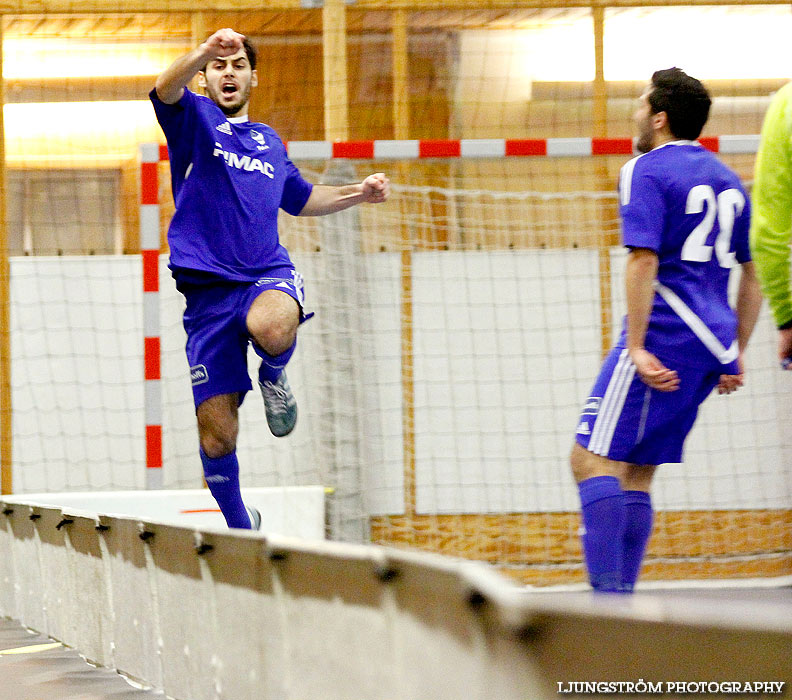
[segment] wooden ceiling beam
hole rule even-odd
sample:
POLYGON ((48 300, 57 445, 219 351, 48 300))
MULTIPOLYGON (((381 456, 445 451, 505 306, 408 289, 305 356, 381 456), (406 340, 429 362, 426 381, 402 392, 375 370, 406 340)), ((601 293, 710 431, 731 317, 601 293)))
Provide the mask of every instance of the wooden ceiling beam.
MULTIPOLYGON (((789 81, 785 79, 735 79, 733 80, 703 80, 712 97, 767 97, 789 81)), ((560 100, 591 100, 594 95, 594 84, 589 81, 534 81, 532 84, 531 99, 535 101, 547 100, 556 102, 560 100)), ((646 85, 645 81, 604 81, 604 87, 606 99, 629 99, 636 100, 646 85)))
POLYGON ((156 80, 156 75, 144 76, 95 77, 71 78, 5 79, 5 103, 76 102, 88 101, 141 100, 148 99, 148 95, 156 80))
MULTIPOLYGON (((66 14, 106 14, 192 12, 196 11, 196 3, 192 0, 85 0, 76 4, 73 0, 0 0, 0 14, 15 15, 66 14)), ((200 10, 204 12, 242 12, 260 10, 292 10, 305 9, 301 4, 301 0, 211 0, 200 4, 200 10)))
POLYGON ((650 5, 644 0, 442 0, 442 5, 438 5, 437 0, 356 0, 349 6, 349 10, 392 10, 401 9, 410 11, 499 10, 542 9, 588 7, 622 8, 626 7, 689 6, 737 6, 760 5, 789 5, 789 0, 652 0, 650 5))
MULTIPOLYGON (((391 10, 421 11, 438 10, 446 11, 461 10, 510 10, 548 8, 603 7, 621 8, 646 6, 646 0, 443 0, 442 6, 438 6, 437 0, 354 0, 347 9, 376 11, 391 10)), ((191 12, 195 10, 195 0, 85 0, 77 4, 72 0, 0 0, 0 14, 11 15, 68 14, 104 13, 108 14, 191 12)), ((319 5, 315 0, 210 0, 201 6, 202 12, 239 12, 304 10, 319 5)), ((710 6, 784 5, 789 5, 789 0, 653 0, 652 6, 687 6, 691 5, 710 6)))
MULTIPOLYGON (((6 103, 19 103, 126 100, 146 99, 156 79, 156 75, 68 78, 44 78, 6 79, 6 103)), ((705 84, 713 97, 766 97, 787 83, 786 79, 740 79, 734 80, 706 80, 705 84)), ((590 100, 593 95, 593 83, 588 81, 535 81, 532 85, 532 101, 590 100)), ((645 81, 605 81, 606 99, 636 99, 645 86, 645 81)))

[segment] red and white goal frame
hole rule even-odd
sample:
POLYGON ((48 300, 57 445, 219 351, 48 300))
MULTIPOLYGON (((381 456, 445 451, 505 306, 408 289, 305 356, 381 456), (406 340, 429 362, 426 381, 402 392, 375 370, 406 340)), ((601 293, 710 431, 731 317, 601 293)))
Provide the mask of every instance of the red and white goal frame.
MULTIPOLYGON (((578 157, 634 154, 634 140, 630 138, 583 138, 415 140, 363 140, 338 142, 316 141, 292 141, 286 143, 289 157, 293 160, 328 160, 332 159, 377 160, 392 160, 504 158, 509 157, 578 157)), ((140 146, 140 242, 143 271, 143 300, 146 468, 146 488, 162 488, 162 427, 161 354, 159 298, 160 213, 158 163, 168 160, 167 146, 149 142, 140 146)), ((757 152, 759 135, 725 135, 701 138, 700 143, 711 151, 726 154, 748 154, 757 152)))

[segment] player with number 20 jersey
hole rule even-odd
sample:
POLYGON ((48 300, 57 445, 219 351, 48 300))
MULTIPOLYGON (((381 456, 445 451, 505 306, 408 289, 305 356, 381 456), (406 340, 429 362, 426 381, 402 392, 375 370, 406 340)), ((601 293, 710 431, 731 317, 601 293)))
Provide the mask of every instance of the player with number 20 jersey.
POLYGON ((619 189, 623 242, 626 247, 650 249, 657 254, 659 263, 655 287, 656 291, 645 342, 646 348, 662 359, 727 374, 737 374, 736 314, 728 302, 728 284, 730 272, 735 265, 750 260, 748 241, 750 206, 748 197, 737 175, 697 142, 676 139, 636 158, 622 168, 619 189))
POLYGON ((682 382, 672 398, 653 395, 647 385, 636 384, 629 395, 627 377, 635 377, 627 349, 627 319, 578 426, 577 441, 594 453, 616 460, 649 464, 681 461, 683 442, 694 420, 696 407, 717 384, 721 375, 738 375, 737 316, 728 299, 729 274, 733 266, 751 261, 748 240, 751 204, 737 175, 697 142, 689 140, 672 140, 628 162, 621 170, 619 190, 623 243, 627 248, 653 251, 658 261, 652 304, 643 347, 678 373, 688 367, 708 374, 705 383, 682 382), (653 403, 665 404, 664 398, 676 407, 687 406, 683 420, 669 405, 657 416, 651 411, 653 403), (650 419, 661 425, 659 434, 648 433, 650 419), (593 405, 598 404, 598 412, 592 416, 593 405))
POLYGON ((720 394, 729 394, 743 384, 743 354, 757 318, 761 297, 749 249, 750 203, 737 175, 696 141, 708 117, 711 100, 703 84, 676 68, 656 72, 634 115, 639 131, 638 150, 644 153, 623 166, 619 186, 623 241, 629 251, 625 272, 627 313, 620 339, 609 354, 579 417, 571 459, 572 471, 578 485, 582 507, 584 556, 591 584, 596 591, 630 592, 636 582, 652 526, 653 513, 649 490, 657 464, 682 461, 684 442, 693 425, 700 405, 716 386, 720 394), (729 303, 729 271, 739 264, 743 268, 735 309, 729 303))

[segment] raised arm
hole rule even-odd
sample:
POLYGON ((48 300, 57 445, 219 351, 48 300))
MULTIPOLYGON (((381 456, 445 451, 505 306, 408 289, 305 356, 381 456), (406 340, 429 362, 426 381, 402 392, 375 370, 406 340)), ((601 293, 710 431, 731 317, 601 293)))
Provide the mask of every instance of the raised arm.
POLYGON ((300 212, 299 216, 319 216, 338 212, 364 202, 373 203, 381 203, 387 200, 390 190, 390 181, 383 173, 377 173, 367 177, 363 182, 357 184, 338 186, 314 185, 312 192, 303 208, 300 212))
POLYGON ((235 54, 243 48, 244 36, 226 27, 216 32, 203 43, 185 55, 176 60, 158 77, 155 85, 158 98, 166 104, 173 104, 179 101, 183 95, 185 87, 189 82, 211 59, 235 54))

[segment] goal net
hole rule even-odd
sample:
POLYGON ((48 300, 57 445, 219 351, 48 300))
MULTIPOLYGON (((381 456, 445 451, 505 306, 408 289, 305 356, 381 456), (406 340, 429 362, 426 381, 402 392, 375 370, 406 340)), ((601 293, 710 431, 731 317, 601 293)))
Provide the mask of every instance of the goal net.
MULTIPOLYGON (((320 219, 281 217, 282 238, 306 281, 306 305, 318 315, 302 328, 289 376, 300 405, 299 425, 290 437, 276 440, 269 434, 259 396, 251 393, 242 408, 239 448, 243 484, 250 486, 321 484, 328 487, 328 535, 334 538, 412 547, 491 562, 525 583, 548 584, 582 579, 577 494, 567 464, 578 416, 606 349, 619 330, 624 307, 622 273, 615 194, 594 189, 564 192, 562 183, 545 177, 545 192, 492 189, 498 183, 527 181, 542 158, 505 159, 434 159, 425 162, 297 161, 307 178, 317 182, 355 181, 376 170, 409 175, 394 182, 392 201, 320 219)), ((139 261, 128 256, 24 257, 12 260, 15 423, 15 486, 17 491, 143 488, 145 481, 140 351, 142 306, 139 261)), ((779 382, 773 360, 774 329, 764 314, 749 352, 747 386, 735 395, 708 399, 689 441, 684 465, 663 465, 656 482, 657 524, 648 555, 645 577, 766 576, 783 573, 791 553, 784 544, 792 503, 784 421, 789 390, 779 382)), ((161 258, 163 486, 177 488, 199 486, 201 473, 181 322, 182 303, 161 258)), ((578 184, 595 181, 598 169, 618 166, 621 156, 578 158, 578 184)), ((163 226, 169 218, 168 163, 160 163, 163 226)))

